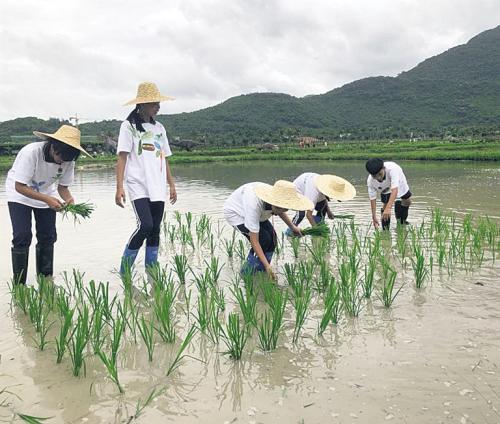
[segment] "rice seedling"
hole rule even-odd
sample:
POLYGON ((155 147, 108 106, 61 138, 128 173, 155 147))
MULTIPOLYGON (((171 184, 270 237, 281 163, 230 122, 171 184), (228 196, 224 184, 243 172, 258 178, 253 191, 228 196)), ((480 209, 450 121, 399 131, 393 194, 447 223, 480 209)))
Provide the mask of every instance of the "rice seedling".
POLYGON ((216 284, 218 281, 222 270, 225 264, 220 265, 219 263, 219 259, 216 257, 211 257, 211 258, 210 262, 204 261, 207 266, 211 279, 212 283, 216 284))
POLYGON ((180 255, 175 255, 174 257, 173 268, 175 272, 176 273, 180 284, 185 284, 186 282, 186 278, 187 270, 189 269, 188 264, 188 260, 186 256, 182 254, 180 255))
POLYGON ((293 287, 295 284, 297 280, 297 266, 296 264, 292 264, 286 263, 283 268, 284 270, 286 279, 289 285, 293 287))
POLYGON ((135 412, 133 416, 131 418, 132 420, 137 419, 141 416, 145 408, 149 406, 153 400, 163 394, 165 390, 165 387, 161 388, 154 388, 150 393, 147 398, 143 401, 140 399, 137 400, 135 412))
POLYGON ((306 236, 321 237, 327 237, 330 235, 330 231, 328 226, 325 222, 320 222, 313 226, 307 228, 301 229, 302 235, 306 236))
POLYGON ((358 291, 357 269, 353 266, 352 262, 350 263, 342 262, 339 268, 340 282, 341 296, 344 309, 349 316, 356 317, 359 315, 362 307, 362 296, 358 291))
POLYGON ((21 413, 15 413, 16 416, 23 421, 29 424, 40 424, 44 421, 54 418, 55 417, 39 417, 21 413))
POLYGON ((270 307, 270 311, 266 311, 260 316, 260 320, 257 324, 257 329, 259 336, 259 342, 260 346, 263 351, 268 351, 276 349, 279 336, 283 328, 283 319, 288 296, 286 292, 279 289, 277 286, 270 282, 269 282, 262 286, 266 302, 270 307))
POLYGON ((154 294, 153 311, 157 321, 157 326, 155 328, 162 340, 166 343, 174 343, 176 336, 175 323, 172 311, 175 300, 178 291, 171 282, 166 285, 165 290, 155 290, 154 294))
POLYGON ((80 203, 76 204, 66 203, 60 211, 63 215, 63 219, 71 215, 73 217, 74 223, 79 223, 81 219, 88 219, 96 207, 91 203, 80 203))
POLYGON ((170 225, 169 223, 168 228, 168 239, 170 243, 170 244, 174 244, 175 241, 177 237, 176 225, 170 225))
POLYGON ((77 319, 77 323, 73 328, 68 345, 68 348, 72 364, 72 371, 74 376, 78 377, 80 374, 82 366, 84 367, 84 374, 86 373, 84 351, 88 341, 90 332, 89 325, 89 311, 87 305, 84 304, 77 319))
POLYGON ((195 317, 198 324, 199 329, 204 333, 206 331, 210 321, 210 311, 213 309, 209 303, 209 299, 213 301, 213 298, 209 298, 206 293, 200 293, 197 300, 196 316, 195 317))
POLYGON ((223 339, 226 345, 228 350, 222 353, 229 355, 231 359, 237 360, 241 359, 242 353, 248 339, 249 334, 245 326, 240 326, 240 316, 236 313, 230 313, 228 317, 228 321, 226 325, 226 329, 222 328, 221 333, 223 339))
POLYGON ((306 247, 311 254, 313 260, 315 264, 319 264, 325 261, 325 257, 327 256, 328 248, 328 239, 323 239, 318 240, 313 240, 312 246, 306 245, 306 247))
POLYGON ((92 318, 91 333, 90 337, 93 351, 95 355, 101 350, 104 343, 105 337, 106 336, 104 330, 106 322, 103 316, 103 310, 100 308, 94 310, 92 318))
POLYGON ((363 296, 366 298, 370 298, 372 294, 374 287, 374 277, 376 265, 375 260, 373 257, 369 259, 368 263, 364 265, 364 279, 362 280, 362 284, 363 296))
POLYGON ((301 241, 299 237, 291 237, 290 239, 289 237, 290 244, 292 248, 293 255, 295 259, 298 259, 299 255, 299 252, 301 241))
POLYGON ((307 317, 312 297, 312 291, 309 285, 305 284, 304 283, 301 295, 299 297, 296 292, 295 295, 292 299, 292 303, 295 309, 295 324, 292 342, 297 343, 300 333, 300 332, 307 317))
POLYGON ((401 290, 403 286, 402 284, 399 289, 394 293, 394 286, 397 274, 397 272, 391 268, 389 268, 384 272, 384 276, 381 288, 381 293, 379 297, 385 307, 388 308, 390 307, 401 290))
POLYGON ((145 315, 141 315, 141 320, 137 323, 140 333, 145 344, 148 352, 148 361, 152 363, 155 345, 154 334, 154 325, 153 320, 146 320, 144 316, 145 315))
POLYGON ((210 219, 206 214, 202 214, 199 220, 196 225, 196 231, 198 244, 202 247, 205 242, 205 241, 211 233, 211 226, 210 219))
POLYGON ((219 315, 219 308, 211 308, 209 312, 209 318, 207 328, 207 333, 211 340, 217 346, 219 343, 221 332, 221 327, 219 315))
POLYGON ((316 285, 316 289, 319 293, 323 293, 327 288, 329 286, 332 275, 330 267, 328 263, 323 259, 319 264, 319 275, 315 279, 316 285))
POLYGON ((120 275, 120 278, 125 295, 131 298, 132 297, 133 289, 132 291, 135 275, 132 264, 126 259, 122 259, 123 271, 120 275))
POLYGON ((223 245, 228 258, 233 258, 235 250, 236 237, 236 233, 233 229, 232 236, 230 239, 223 239, 223 245))
POLYGON ((225 311, 226 306, 225 299, 225 294, 223 288, 218 288, 214 285, 212 285, 210 290, 211 302, 213 304, 215 304, 220 311, 225 311))
POLYGON ((73 320, 74 310, 68 308, 65 313, 62 320, 61 319, 61 324, 59 333, 59 337, 56 337, 55 341, 57 358, 56 359, 57 364, 61 363, 63 357, 66 350, 68 340, 68 335, 72 325, 73 320))
POLYGON ((184 352, 192 340, 196 332, 196 327, 192 326, 189 330, 180 346, 174 359, 170 365, 167 370, 166 375, 169 376, 179 368, 183 360, 183 359, 187 357, 184 352))
POLYGON ((49 323, 47 323, 48 316, 48 312, 47 310, 43 313, 42 314, 39 329, 37 333, 38 337, 37 339, 34 338, 36 345, 40 351, 43 351, 48 343, 47 338, 47 334, 49 330, 53 324, 53 322, 49 323))
POLYGON ((117 358, 118 352, 121 342, 122 336, 124 332, 125 328, 125 322, 119 314, 112 322, 111 346, 111 351, 109 357, 103 350, 98 351, 98 355, 101 360, 104 364, 109 374, 110 379, 115 383, 120 393, 124 393, 123 387, 121 385, 119 381, 118 374, 117 358))
POLYGON ((315 264, 311 262, 299 262, 297 270, 297 278, 303 282, 307 283, 309 285, 312 281, 315 269, 315 264))
POLYGON ((18 284, 13 281, 10 285, 11 298, 16 306, 20 308, 25 315, 26 315, 28 311, 29 297, 30 297, 29 292, 34 288, 22 284, 18 284))
POLYGON ((239 239, 237 244, 236 247, 235 251, 237 255, 240 260, 241 261, 245 260, 246 256, 246 249, 243 240, 239 239))
POLYGON ((186 212, 185 215, 187 226, 189 229, 190 230, 191 230, 192 224, 192 220, 193 216, 192 212, 188 211, 190 212, 186 212))
POLYGON ((182 223, 182 216, 180 212, 176 210, 175 212, 174 210, 174 215, 176 222, 177 220, 178 227, 181 227, 182 223))
POLYGON ((407 255, 407 242, 408 232, 407 232, 405 227, 401 225, 398 225, 396 231, 397 236, 396 243, 397 249, 400 255, 403 259, 404 260, 407 255))
POLYGON ((214 236, 211 234, 210 233, 207 237, 207 241, 209 246, 210 253, 213 257, 214 256, 216 248, 216 244, 214 236))
POLYGON ((181 243, 184 247, 188 245, 195 249, 195 247, 192 234, 189 227, 181 224, 180 228, 180 232, 179 234, 181 243))
POLYGON ((414 273, 415 279, 416 288, 422 288, 426 277, 428 276, 428 271, 425 264, 425 258, 421 247, 418 245, 414 247, 415 259, 412 259, 412 265, 414 273))
POLYGON ((339 287, 334 277, 332 276, 330 283, 325 293, 324 300, 324 308, 323 312, 318 328, 318 335, 322 335, 328 326, 331 321, 335 326, 338 322, 342 309, 341 296, 341 292, 339 287))
POLYGON ((245 323, 248 327, 256 325, 257 297, 255 292, 252 286, 245 286, 245 292, 238 284, 234 284, 230 289, 231 292, 238 303, 245 323))

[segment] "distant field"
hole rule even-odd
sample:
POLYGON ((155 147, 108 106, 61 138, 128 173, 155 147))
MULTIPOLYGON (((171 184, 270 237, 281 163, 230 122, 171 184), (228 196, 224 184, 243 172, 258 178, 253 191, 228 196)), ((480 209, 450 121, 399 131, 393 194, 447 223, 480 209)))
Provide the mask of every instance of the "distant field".
MULTIPOLYGON (((500 161, 500 140, 488 141, 465 141, 455 142, 440 140, 428 140, 411 142, 407 141, 353 141, 329 142, 327 146, 322 145, 317 147, 299 148, 294 145, 280 145, 279 151, 260 151, 258 146, 254 146, 231 148, 204 148, 188 152, 174 149, 174 155, 170 158, 171 163, 215 162, 230 161, 265 160, 361 160, 376 156, 393 160, 460 160, 483 161, 500 161)), ((115 155, 103 155, 92 159, 84 158, 79 159, 79 164, 106 164, 115 162, 115 155)), ((0 169, 4 170, 10 168, 15 156, 0 156, 0 169)))

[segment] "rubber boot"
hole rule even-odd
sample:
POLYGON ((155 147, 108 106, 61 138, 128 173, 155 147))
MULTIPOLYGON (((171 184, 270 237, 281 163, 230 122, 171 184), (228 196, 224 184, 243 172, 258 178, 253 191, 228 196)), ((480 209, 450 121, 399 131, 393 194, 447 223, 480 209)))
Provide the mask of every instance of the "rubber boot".
POLYGON ((398 224, 402 224, 404 223, 402 217, 402 210, 401 201, 397 201, 394 203, 395 211, 395 216, 398 224))
POLYGON ((53 274, 54 247, 52 243, 51 245, 36 245, 36 272, 37 276, 41 274, 46 277, 52 277, 53 274))
POLYGON ((408 224, 407 220, 409 211, 409 207, 401 206, 401 223, 405 225, 408 224))
POLYGON ((157 246, 146 246, 145 259, 145 266, 146 268, 152 265, 158 261, 158 255, 159 247, 157 246))
MULTIPOLYGON (((382 230, 389 230, 390 228, 390 218, 386 220, 381 219, 382 225, 382 230)), ((381 209, 381 213, 383 213, 383 209, 381 209)))
POLYGON ((137 256, 139 249, 135 250, 130 249, 126 247, 123 254, 121 259, 120 270, 120 275, 123 275, 125 271, 125 267, 127 266, 131 268, 133 265, 137 256))
POLYGON ((29 247, 23 248, 17 248, 11 247, 11 254, 13 274, 13 280, 14 284, 26 284, 26 280, 28 268, 29 247))

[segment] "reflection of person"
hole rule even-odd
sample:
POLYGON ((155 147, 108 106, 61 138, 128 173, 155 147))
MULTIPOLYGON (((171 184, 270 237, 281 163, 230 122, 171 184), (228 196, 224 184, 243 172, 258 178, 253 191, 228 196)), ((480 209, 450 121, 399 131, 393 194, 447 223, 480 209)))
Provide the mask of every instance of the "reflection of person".
POLYGON ((409 188, 405 175, 401 167, 393 162, 384 162, 382 159, 374 158, 367 161, 365 166, 369 174, 367 182, 369 198, 371 203, 372 220, 375 228, 379 228, 379 221, 377 220, 376 203, 377 193, 381 193, 381 201, 383 205, 381 212, 382 229, 389 229, 392 206, 394 203, 396 220, 401 224, 406 224, 412 195, 409 188))
POLYGON ((176 202, 177 198, 176 189, 167 158, 171 153, 165 129, 162 124, 154 119, 159 111, 161 101, 171 100, 173 98, 161 95, 155 84, 148 82, 144 82, 139 85, 136 98, 126 103, 137 105, 122 124, 120 129, 117 150, 118 156, 116 172, 117 185, 115 199, 117 205, 123 208, 126 197, 123 184, 125 180, 132 205, 137 218, 138 226, 130 238, 124 251, 121 262, 120 273, 123 274, 125 264, 132 266, 140 248, 146 239, 146 246, 145 265, 149 266, 157 261, 159 245, 160 227, 163 215, 168 183, 170 193, 169 197, 172 204, 176 202))
MULTIPOLYGON (((298 226, 305 216, 312 227, 322 221, 327 217, 333 219, 334 215, 330 209, 328 202, 329 200, 348 201, 355 197, 356 191, 354 187, 345 179, 332 175, 320 175, 316 173, 309 172, 299 175, 293 182, 296 187, 298 192, 312 201, 316 214, 313 216, 313 210, 304 211, 300 211, 293 217, 293 223, 298 226)), ((292 235, 288 230, 286 235, 292 235)))
POLYGON ((297 192, 295 186, 290 181, 278 180, 273 186, 257 182, 244 184, 233 192, 226 201, 224 205, 224 215, 229 224, 236 228, 250 241, 251 247, 247 260, 242 269, 243 273, 247 272, 266 271, 274 279, 276 278, 270 264, 276 245, 276 233, 269 219, 273 215, 278 215, 295 234, 300 235, 300 229, 294 225, 286 214, 288 209, 297 210, 305 210, 312 209, 313 205, 311 201, 297 192))
POLYGON ((75 162, 81 152, 88 154, 80 145, 80 132, 77 128, 67 125, 63 125, 53 134, 37 132, 33 134, 46 141, 41 142, 29 143, 20 150, 6 179, 6 192, 13 233, 12 247, 11 251, 14 282, 25 284, 28 266, 29 248, 32 238, 32 213, 35 218, 37 243, 36 248, 36 273, 48 276, 53 276, 53 268, 54 244, 57 238, 56 225, 56 211, 60 210, 64 205, 75 203, 68 187, 73 181, 75 162), (58 199, 57 193, 62 200, 58 199))

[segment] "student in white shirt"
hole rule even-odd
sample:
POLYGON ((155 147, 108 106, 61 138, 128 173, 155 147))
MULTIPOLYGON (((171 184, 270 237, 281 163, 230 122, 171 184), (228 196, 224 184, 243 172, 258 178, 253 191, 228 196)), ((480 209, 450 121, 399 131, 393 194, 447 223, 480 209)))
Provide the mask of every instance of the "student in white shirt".
POLYGON ((139 85, 136 98, 128 102, 127 105, 134 104, 135 108, 121 125, 117 148, 118 157, 116 171, 117 186, 115 197, 116 204, 123 208, 126 198, 124 187, 124 181, 128 190, 129 198, 136 214, 137 227, 128 241, 121 260, 120 273, 123 274, 126 266, 132 267, 140 248, 146 240, 145 266, 148 267, 157 262, 159 245, 160 229, 166 199, 168 194, 171 205, 177 201, 177 195, 174 180, 171 173, 167 157, 172 155, 165 129, 161 123, 155 120, 160 108, 160 101, 172 100, 171 97, 161 95, 155 84, 148 82, 144 82, 139 85), (167 184, 170 189, 167 193, 167 184))
MULTIPOLYGON (((335 218, 329 206, 328 201, 332 200, 343 201, 348 201, 355 197, 356 193, 354 186, 344 179, 334 175, 327 174, 321 175, 311 172, 307 172, 298 176, 293 182, 299 193, 307 197, 314 205, 315 215, 313 215, 313 210, 297 212, 292 221, 295 225, 299 225, 302 220, 306 217, 312 227, 313 226, 324 220, 326 216, 330 219, 335 218)), ((292 235, 287 229, 287 235, 292 235)))
POLYGON ((30 143, 25 146, 19 151, 6 179, 6 194, 13 233, 11 253, 12 258, 13 280, 16 284, 25 284, 27 275, 29 251, 32 239, 32 214, 35 219, 37 243, 36 248, 36 273, 50 278, 53 274, 54 244, 57 240, 56 223, 56 211, 60 210, 64 205, 75 203, 68 186, 73 182, 75 163, 81 152, 88 154, 80 145, 80 132, 77 128, 67 125, 63 125, 53 134, 34 131, 34 135, 46 141, 30 143))
POLYGON ((381 213, 382 229, 390 229, 391 208, 394 203, 395 208, 395 215, 398 222, 403 225, 407 223, 409 208, 412 202, 411 198, 412 194, 410 190, 404 173, 401 167, 394 162, 384 161, 378 158, 372 158, 366 162, 366 169, 370 175, 367 180, 368 192, 371 205, 372 219, 374 227, 378 228, 380 224, 377 218, 376 203, 377 193, 380 193, 382 205, 381 213))
POLYGON ((269 219, 273 215, 278 215, 295 234, 301 235, 300 229, 292 223, 286 213, 288 209, 297 210, 306 210, 314 208, 312 202, 297 192, 295 186, 290 181, 278 180, 273 186, 257 182, 245 184, 234 191, 225 202, 223 210, 227 222, 241 232, 250 242, 251 248, 241 272, 243 273, 259 271, 266 271, 272 279, 277 279, 270 264, 276 245, 276 233, 269 219))

